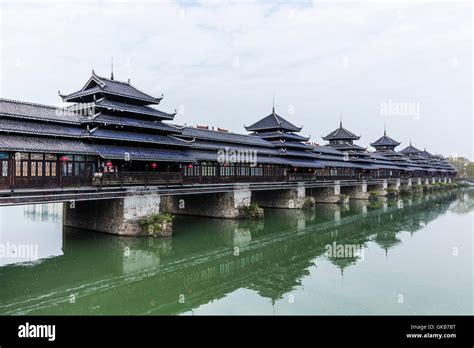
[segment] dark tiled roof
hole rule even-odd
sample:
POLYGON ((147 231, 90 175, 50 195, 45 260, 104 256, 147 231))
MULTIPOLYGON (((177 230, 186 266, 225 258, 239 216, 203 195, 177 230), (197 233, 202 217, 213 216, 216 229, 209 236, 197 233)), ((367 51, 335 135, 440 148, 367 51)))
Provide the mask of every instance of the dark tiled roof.
POLYGON ((399 152, 402 154, 412 154, 417 155, 422 152, 421 151, 413 146, 412 146, 410 142, 410 145, 399 152))
POLYGON ((105 99, 101 99, 92 104, 97 107, 102 108, 109 110, 114 110, 126 112, 131 113, 135 113, 152 116, 162 119, 167 119, 172 120, 176 114, 169 114, 153 108, 149 106, 140 105, 136 105, 119 102, 105 99))
POLYGON ((283 155, 293 157, 302 157, 313 158, 315 159, 319 157, 314 153, 312 152, 300 151, 292 150, 288 150, 284 151, 282 149, 281 154, 283 155))
POLYGON ((177 139, 173 137, 165 135, 160 135, 139 133, 119 131, 110 130, 102 129, 98 129, 92 131, 83 137, 95 139, 107 139, 125 141, 147 143, 161 144, 165 145, 186 146, 190 146, 190 143, 183 140, 177 139))
POLYGON ((227 149, 232 150, 244 150, 242 151, 252 150, 256 151, 258 154, 275 155, 281 154, 279 150, 275 148, 255 147, 243 145, 239 143, 233 144, 226 143, 222 142, 218 142, 201 140, 197 139, 191 144, 193 148, 198 149, 214 150, 216 152, 219 150, 223 150, 227 149))
POLYGON ((343 151, 349 151, 362 152, 366 150, 366 149, 360 146, 354 144, 350 144, 344 143, 346 144, 334 144, 328 145, 338 150, 343 151))
POLYGON ((300 135, 289 132, 275 131, 273 132, 265 132, 255 133, 251 135, 256 135, 264 139, 271 139, 280 138, 292 140, 304 141, 308 141, 310 137, 304 137, 300 135))
POLYGON ((42 120, 52 122, 74 124, 79 124, 81 116, 62 108, 58 108, 53 106, 17 101, 16 100, 0 99, 0 115, 18 118, 42 120))
POLYGON ((391 146, 395 147, 401 144, 398 142, 391 138, 387 136, 385 131, 384 130, 384 134, 381 138, 370 144, 373 146, 391 146))
POLYGON ((92 148, 102 157, 106 159, 125 159, 127 154, 129 155, 131 160, 161 161, 186 162, 192 162, 193 158, 189 152, 180 150, 166 149, 157 149, 133 147, 129 147, 106 145, 91 145, 92 148))
MULTIPOLYGON (((213 151, 194 150, 192 155, 196 160, 197 161, 216 161, 218 160, 218 156, 217 152, 213 151)), ((257 164, 276 164, 289 165, 289 163, 286 159, 279 157, 263 156, 257 155, 257 164)))
POLYGON ((259 121, 250 126, 244 128, 248 131, 254 131, 275 130, 279 130, 277 129, 293 132, 291 131, 299 132, 303 127, 298 127, 292 124, 280 116, 276 114, 273 109, 273 113, 265 117, 259 121))
POLYGON ((324 154, 330 154, 338 156, 344 156, 344 153, 332 147, 328 146, 315 146, 313 149, 314 152, 324 154))
POLYGON ((257 146, 273 147, 269 142, 254 136, 240 134, 228 132, 224 132, 200 129, 192 127, 185 127, 182 131, 182 137, 201 139, 212 141, 216 141, 220 142, 242 144, 257 146))
POLYGON ((17 133, 22 134, 45 135, 68 137, 72 137, 79 138, 85 131, 79 127, 70 126, 51 123, 30 121, 26 120, 14 119, 4 119, 0 118, 0 132, 17 133))
POLYGON ((360 136, 357 136, 343 127, 341 121, 340 124, 339 128, 335 130, 323 138, 323 139, 328 141, 333 140, 356 140, 360 139, 360 136))
POLYGON ((95 154, 95 152, 89 145, 77 140, 50 138, 31 137, 15 135, 2 135, 0 138, 0 148, 5 151, 19 151, 34 152, 55 153, 68 154, 66 153, 77 154, 95 154))
POLYGON ((107 124, 120 126, 124 126, 140 128, 161 130, 172 133, 181 133, 180 128, 175 127, 162 122, 159 120, 154 121, 148 120, 142 120, 131 118, 122 117, 116 116, 104 115, 100 115, 94 118, 90 117, 85 117, 81 119, 81 123, 86 123, 107 124))
POLYGON ((294 167, 316 168, 324 168, 325 166, 323 162, 307 160, 300 160, 292 159, 288 159, 289 164, 294 167))
POLYGON ((421 152, 420 151, 420 156, 427 158, 430 158, 434 156, 425 149, 421 152))
POLYGON ((155 98, 139 90, 127 82, 113 80, 98 76, 93 70, 91 77, 82 90, 66 95, 62 96, 64 101, 77 101, 81 97, 91 95, 100 92, 116 95, 118 96, 137 100, 151 104, 158 104, 162 98, 155 98), (87 89, 93 82, 97 85, 87 89))
POLYGON ((275 140, 277 141, 269 141, 276 147, 296 148, 299 149, 312 150, 313 148, 309 145, 303 143, 287 141, 281 141, 275 140))

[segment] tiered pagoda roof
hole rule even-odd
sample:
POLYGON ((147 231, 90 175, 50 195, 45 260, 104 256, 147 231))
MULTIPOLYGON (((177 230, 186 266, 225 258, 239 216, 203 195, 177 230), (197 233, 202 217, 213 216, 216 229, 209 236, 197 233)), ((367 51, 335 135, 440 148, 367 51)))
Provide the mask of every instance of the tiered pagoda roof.
POLYGON ((246 130, 254 133, 250 134, 266 141, 279 150, 279 155, 287 159, 292 166, 297 167, 303 166, 317 168, 322 166, 314 161, 317 157, 313 151, 313 147, 304 143, 308 141, 310 137, 304 137, 296 133, 300 132, 302 128, 294 125, 277 114, 273 106, 272 113, 250 126, 245 126, 246 130))
POLYGON ((250 126, 245 126, 247 131, 258 132, 285 131, 283 132, 297 132, 301 131, 302 127, 298 127, 292 124, 277 114, 276 115, 274 106, 271 114, 267 116, 255 123, 250 126))
POLYGON ((338 128, 323 138, 323 140, 329 141, 328 146, 335 148, 339 150, 348 152, 359 155, 359 156, 363 156, 366 149, 353 143, 354 140, 359 140, 361 136, 358 136, 343 127, 341 120, 338 128))
POLYGON ((113 79, 113 74, 110 79, 97 75, 92 69, 92 75, 81 90, 72 93, 67 95, 60 95, 65 102, 90 102, 94 101, 94 98, 107 96, 107 99, 112 100, 117 100, 119 101, 124 99, 135 104, 142 105, 159 104, 163 97, 155 98, 139 90, 130 84, 130 80, 127 82, 117 81, 113 79))
POLYGON ((400 145, 401 143, 394 140, 386 135, 386 131, 384 128, 384 132, 383 136, 371 144, 377 151, 382 151, 391 150, 393 151, 396 147, 400 145))
POLYGON ((408 146, 399 152, 402 154, 408 156, 416 156, 420 155, 422 151, 413 146, 410 141, 410 143, 409 146, 408 146))
POLYGON ((326 141, 345 140, 349 141, 352 140, 359 140, 361 136, 358 136, 344 128, 341 120, 340 123, 339 128, 338 128, 326 136, 321 138, 326 141))

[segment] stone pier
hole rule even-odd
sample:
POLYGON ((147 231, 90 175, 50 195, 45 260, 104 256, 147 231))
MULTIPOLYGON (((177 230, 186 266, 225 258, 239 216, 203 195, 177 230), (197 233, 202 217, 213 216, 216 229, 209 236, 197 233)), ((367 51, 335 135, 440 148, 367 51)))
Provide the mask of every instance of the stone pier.
POLYGON ((172 214, 187 215, 222 218, 242 218, 247 217, 245 208, 250 206, 252 193, 247 185, 243 185, 236 184, 234 190, 230 192, 218 193, 181 195, 167 196, 162 196, 160 207, 161 211, 168 212, 172 214))
POLYGON ((395 180, 397 181, 388 184, 388 186, 391 190, 392 189, 399 191, 400 189, 401 183, 400 179, 395 180))
POLYGON ((316 203, 336 203, 340 202, 341 196, 341 191, 340 182, 336 181, 332 186, 316 188, 310 188, 306 189, 306 196, 313 197, 316 203))
POLYGON ((369 193, 370 192, 376 192, 377 196, 385 196, 387 195, 387 191, 388 185, 387 180, 383 180, 383 182, 381 183, 373 184, 368 186, 369 193))
MULTIPOLYGON (((149 231, 144 229, 138 222, 152 214, 159 213, 160 199, 162 198, 157 194, 148 194, 108 200, 79 201, 64 203, 63 216, 64 225, 71 227, 107 233, 111 234, 129 236, 150 235, 149 231)), ((161 233, 156 232, 155 235, 171 235, 171 228, 170 226, 161 233)))
POLYGON ((298 183, 298 187, 290 189, 285 189, 262 191, 252 191, 252 202, 257 203, 260 207, 273 208, 296 209, 300 209, 304 208, 306 195, 304 183, 298 183))
POLYGON ((369 193, 367 190, 367 182, 365 181, 360 182, 362 183, 358 183, 351 186, 342 186, 341 189, 341 193, 350 197, 350 199, 369 199, 369 193))

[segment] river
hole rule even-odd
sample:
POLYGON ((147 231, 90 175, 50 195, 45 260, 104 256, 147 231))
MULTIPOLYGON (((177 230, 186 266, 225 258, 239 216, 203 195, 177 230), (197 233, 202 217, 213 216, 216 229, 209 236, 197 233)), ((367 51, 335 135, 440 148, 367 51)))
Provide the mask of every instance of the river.
POLYGON ((320 204, 310 211, 267 209, 263 220, 242 221, 187 217, 175 217, 173 238, 130 238, 69 229, 62 227, 62 206, 58 204, 6 207, 0 208, 0 314, 5 315, 79 315, 83 314, 146 315, 176 314, 185 315, 214 314, 314 314, 321 315, 344 314, 473 314, 473 238, 474 190, 458 190, 405 198, 401 200, 358 201, 345 205, 320 204))

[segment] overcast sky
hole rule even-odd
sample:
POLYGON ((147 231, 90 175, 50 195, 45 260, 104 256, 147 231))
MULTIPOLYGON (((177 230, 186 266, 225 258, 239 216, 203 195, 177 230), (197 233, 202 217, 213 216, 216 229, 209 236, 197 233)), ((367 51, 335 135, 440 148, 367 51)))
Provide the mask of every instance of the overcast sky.
POLYGON ((413 145, 434 153, 472 157, 472 27, 472 5, 468 2, 379 4, 375 3, 298 2, 238 1, 229 3, 205 1, 149 2, 127 1, 96 4, 89 2, 64 3, 11 1, 1 3, 1 97, 48 104, 61 104, 57 92, 69 93, 80 89, 90 76, 92 68, 100 75, 110 76, 110 56, 114 56, 114 78, 126 81, 129 77, 133 85, 154 96, 165 95, 158 108, 170 112, 178 108, 176 123, 192 125, 200 124, 226 128, 236 132, 245 132, 243 124, 249 125, 271 112, 273 91, 277 113, 303 128, 302 134, 311 136, 312 142, 325 143, 320 138, 337 128, 341 113, 344 126, 361 137, 359 144, 365 146, 382 135, 385 122, 388 135, 401 142, 400 151, 411 139, 413 145))

